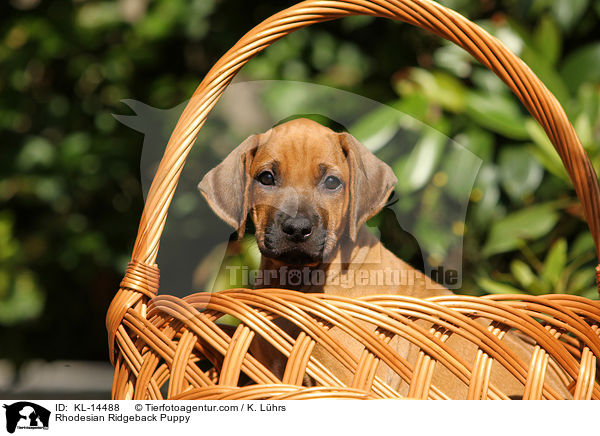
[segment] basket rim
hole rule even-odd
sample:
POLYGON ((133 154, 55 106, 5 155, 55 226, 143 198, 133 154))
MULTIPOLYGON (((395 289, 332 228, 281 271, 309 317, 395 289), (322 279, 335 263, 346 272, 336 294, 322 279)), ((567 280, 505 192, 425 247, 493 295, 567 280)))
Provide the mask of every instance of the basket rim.
POLYGON ((338 396, 352 388, 380 398, 399 396, 373 372, 380 362, 390 367, 415 389, 408 397, 427 398, 444 398, 444 393, 420 374, 430 372, 436 364, 449 370, 469 386, 470 399, 507 399, 506 394, 490 383, 490 374, 481 371, 491 360, 502 366, 526 386, 539 386, 525 394, 529 399, 555 399, 564 398, 555 389, 543 382, 549 357, 561 367, 575 392, 575 398, 600 399, 600 386, 595 379, 597 358, 600 354, 600 302, 576 296, 555 294, 543 296, 518 295, 477 298, 457 295, 421 299, 399 295, 372 295, 356 299, 334 295, 308 294, 282 289, 234 289, 215 293, 200 292, 182 298, 160 294, 150 300, 145 314, 130 310, 126 315, 118 340, 124 355, 117 360, 114 396, 118 398, 127 397, 127 380, 134 375, 137 379, 134 395, 139 399, 156 396, 170 371, 169 397, 183 399, 199 398, 209 394, 230 396, 277 395, 293 390, 304 398, 315 398, 302 388, 302 374, 308 373, 322 384, 321 389, 338 396), (340 329, 366 345, 361 360, 350 356, 344 347, 331 351, 353 372, 355 379, 351 385, 344 384, 312 358, 310 349, 317 343, 330 348, 338 342, 329 330, 333 327, 340 329), (280 380, 248 352, 248 345, 255 335, 269 341, 288 358, 287 366, 294 374, 280 380), (528 364, 502 338, 511 328, 524 333, 538 344, 538 352, 528 364), (379 334, 402 337, 415 344, 427 359, 411 364, 389 347, 389 342, 379 334), (211 356, 221 355, 219 381, 211 380, 195 365, 194 348, 212 362, 211 356), (465 338, 481 352, 474 362, 458 355, 446 346, 449 336, 465 338), (305 335, 295 339, 271 322, 282 315, 298 326, 305 335), (240 320, 240 324, 227 329, 216 321, 224 314, 231 314, 240 320), (241 371, 255 381, 257 385, 237 386, 241 371), (430 329, 419 326, 414 320, 423 320, 436 326, 430 329), (360 326, 359 321, 378 326, 375 332, 360 326), (487 327, 479 319, 492 321, 487 327))

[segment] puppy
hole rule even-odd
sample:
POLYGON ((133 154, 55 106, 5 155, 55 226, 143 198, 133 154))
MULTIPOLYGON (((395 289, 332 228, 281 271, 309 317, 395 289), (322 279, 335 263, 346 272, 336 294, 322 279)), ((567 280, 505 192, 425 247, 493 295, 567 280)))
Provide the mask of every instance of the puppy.
MULTIPOLYGON (((421 298, 452 293, 388 251, 367 228, 365 222, 379 212, 386 203, 397 181, 390 167, 377 158, 350 134, 335 132, 313 121, 301 118, 281 124, 262 134, 252 135, 228 155, 223 162, 207 173, 198 186, 213 211, 243 236, 248 215, 254 223, 256 241, 262 255, 257 287, 272 287, 355 297, 376 294, 399 294, 421 298)), ((432 382, 451 398, 466 398, 467 387, 441 365, 437 365, 432 382)), ((281 378, 285 367, 286 359, 265 341, 255 341, 251 349, 254 355, 281 378)), ((492 382, 509 395, 520 395, 524 386, 499 365, 493 365, 492 382)), ((316 347, 312 355, 330 368, 337 377, 349 386, 353 377, 346 368, 322 348, 316 347)), ((447 342, 469 362, 474 362, 476 348, 471 344, 455 335, 447 342)), ((392 371, 381 370, 378 374, 395 389, 405 395, 409 387, 392 371)), ((395 339, 392 344, 400 354, 414 364, 418 352, 404 340, 395 339)), ((531 347, 510 334, 505 339, 527 363, 531 353, 531 347)), ((334 329, 332 333, 358 358, 364 347, 334 329)), ((280 325, 293 337, 299 332, 290 322, 280 321, 280 325)))

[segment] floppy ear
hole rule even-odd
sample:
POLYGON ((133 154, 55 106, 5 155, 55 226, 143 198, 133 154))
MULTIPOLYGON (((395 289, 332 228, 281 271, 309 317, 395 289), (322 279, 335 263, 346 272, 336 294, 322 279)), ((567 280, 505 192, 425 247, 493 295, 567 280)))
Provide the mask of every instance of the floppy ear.
POLYGON ((228 224, 237 229, 239 239, 244 235, 246 220, 249 209, 248 199, 251 180, 249 174, 249 169, 258 144, 258 135, 252 135, 236 148, 217 166, 209 171, 199 183, 198 188, 203 195, 214 212, 228 224))
POLYGON ((349 234, 351 239, 355 241, 359 229, 366 221, 375 215, 383 208, 398 180, 390 167, 374 155, 354 137, 347 132, 339 133, 340 144, 348 160, 350 177, 349 190, 349 234))

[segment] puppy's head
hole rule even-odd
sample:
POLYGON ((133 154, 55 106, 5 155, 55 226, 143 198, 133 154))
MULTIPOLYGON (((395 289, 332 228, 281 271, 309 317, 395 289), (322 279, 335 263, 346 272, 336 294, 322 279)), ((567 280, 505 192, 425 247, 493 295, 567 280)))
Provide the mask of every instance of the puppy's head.
POLYGON ((236 229, 242 237, 247 217, 249 213, 255 225, 258 246, 263 256, 290 265, 307 265, 319 263, 328 258, 343 237, 347 236, 355 240, 359 227, 382 208, 397 181, 390 167, 377 158, 348 133, 337 133, 313 121, 306 119, 296 119, 277 126, 265 133, 251 136, 227 156, 221 164, 209 171, 199 184, 199 188, 216 214, 236 229))

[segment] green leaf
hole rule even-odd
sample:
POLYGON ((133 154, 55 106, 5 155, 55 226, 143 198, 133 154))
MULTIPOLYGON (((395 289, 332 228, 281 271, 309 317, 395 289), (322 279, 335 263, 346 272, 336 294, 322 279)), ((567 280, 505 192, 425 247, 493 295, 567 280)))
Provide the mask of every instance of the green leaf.
POLYGON ((436 89, 430 91, 435 91, 435 100, 444 108, 450 111, 457 112, 462 112, 465 108, 465 102, 466 90, 463 84, 454 77, 448 74, 440 72, 434 72, 434 77, 436 89))
POLYGON ((552 4, 551 12, 560 26, 567 31, 572 30, 575 25, 580 22, 581 18, 585 12, 589 3, 589 0, 555 0, 552 4))
POLYGON ((28 320, 32 320, 39 317, 44 308, 45 302, 45 294, 40 288, 33 274, 29 270, 19 271, 12 271, 8 272, 0 270, 0 289, 8 289, 8 293, 2 296, 0 300, 0 325, 14 325, 28 320))
POLYGON ((596 82, 600 81, 600 42, 596 42, 578 49, 571 53, 565 60, 560 71, 564 81, 572 91, 576 91, 583 83, 590 82, 596 82))
POLYGON ((477 284, 485 291, 489 293, 496 294, 522 294, 522 291, 512 286, 505 283, 495 281, 489 278, 485 277, 480 278, 476 279, 477 284))
POLYGON ((500 150, 499 159, 499 171, 501 183, 507 194, 514 200, 521 201, 527 196, 531 194, 537 189, 541 182, 543 177, 543 170, 541 166, 537 161, 527 150, 521 146, 512 147, 506 146, 500 150))
POLYGON ((355 16, 350 16, 345 19, 341 21, 341 25, 345 30, 350 31, 357 29, 362 28, 370 24, 376 17, 371 16, 357 15, 353 15, 355 16))
POLYGON ((584 231, 586 232, 581 233, 571 245, 571 247, 569 255, 569 259, 574 259, 584 254, 595 253, 595 246, 593 238, 589 231, 584 231))
POLYGON ((311 59, 314 67, 320 70, 324 70, 332 65, 335 61, 336 41, 329 33, 321 32, 315 32, 315 33, 311 41, 312 45, 312 54, 311 59))
POLYGON ((473 218, 476 223, 481 226, 487 226, 489 221, 493 219, 501 208, 498 201, 500 197, 500 189, 498 183, 498 172, 495 166, 491 164, 484 164, 480 169, 475 182, 475 186, 471 194, 471 200, 473 204, 473 218))
POLYGON ((258 269, 260 265, 261 259, 261 254, 255 238, 251 236, 245 236, 240 243, 242 247, 242 251, 244 259, 243 264, 247 266, 251 269, 258 269))
POLYGON ((511 214, 493 224, 486 242, 483 248, 482 252, 484 256, 489 256, 517 249, 523 243, 528 240, 536 239, 548 233, 556 224, 559 218, 559 214, 557 213, 556 206, 547 203, 533 206, 511 214))
POLYGON ((50 168, 54 162, 56 151, 55 147, 46 139, 42 137, 32 137, 25 143, 16 160, 16 168, 23 171, 27 171, 37 167, 44 168, 50 168))
POLYGON ((431 72, 425 69, 419 68, 411 68, 408 79, 403 78, 395 84, 400 95, 410 95, 411 93, 418 92, 424 94, 430 102, 437 104, 450 111, 456 112, 460 112, 464 111, 466 90, 463 84, 453 76, 443 72, 431 72))
POLYGON ((450 149, 444 153, 444 160, 442 166, 442 173, 448 176, 447 182, 442 189, 447 192, 456 200, 465 205, 472 191, 476 177, 482 164, 482 160, 478 156, 466 149, 455 144, 451 144, 450 149))
POLYGON ((546 14, 541 19, 533 35, 533 41, 538 52, 552 65, 554 65, 558 59, 560 55, 562 47, 562 41, 559 27, 557 26, 556 21, 546 14))
POLYGON ((519 106, 512 95, 487 94, 475 92, 469 92, 467 98, 467 113, 473 120, 481 125, 509 138, 519 140, 523 140, 529 137, 528 133, 525 127, 525 116, 522 114, 519 106))
MULTIPOLYGON (((20 248, 20 244, 14 233, 14 223, 15 221, 11 213, 6 210, 0 211, 0 265, 4 268, 12 268, 10 261, 15 259, 18 255, 20 248)), ((0 298, 2 298, 7 288, 6 286, 4 287, 0 287, 0 298)))
POLYGON ((411 128, 416 129, 421 127, 422 125, 409 118, 412 117, 417 120, 423 121, 427 114, 429 103, 426 97, 420 93, 414 93, 406 96, 392 104, 393 108, 410 116, 411 117, 402 117, 401 121, 401 125, 406 128, 411 128))
POLYGON ((468 77, 472 70, 473 57, 463 49, 455 44, 447 44, 435 50, 433 57, 436 65, 449 71, 459 77, 468 77))
POLYGON ((589 287, 594 285, 596 275, 593 268, 586 268, 579 270, 572 274, 568 283, 567 291, 570 293, 577 293, 588 288, 589 287))
POLYGON ((594 139, 594 135, 592 123, 586 113, 582 113, 575 119, 574 125, 577 135, 581 142, 583 147, 587 150, 595 148, 594 139))
POLYGON ((549 172, 570 184, 570 179, 559 155, 552 143, 541 126, 534 119, 530 118, 525 121, 525 126, 531 138, 534 142, 533 146, 529 146, 528 149, 540 162, 549 172))
POLYGON ((398 183, 397 188, 399 192, 413 192, 423 187, 430 179, 436 168, 447 140, 445 136, 432 129, 426 129, 425 132, 409 155, 394 166, 394 172, 398 179, 398 183))
POLYGON ((414 231, 414 235, 424 252, 439 259, 443 259, 447 256, 449 248, 453 241, 453 234, 446 228, 442 228, 439 222, 434 218, 430 216, 424 215, 417 220, 414 231))
POLYGON ((387 106, 381 106, 381 107, 369 113, 364 116, 350 128, 351 133, 372 152, 376 151, 389 142, 399 130, 399 122, 400 114, 395 110, 387 106))
POLYGON ((77 22, 82 28, 93 29, 111 27, 122 21, 118 3, 108 2, 97 2, 82 5, 78 10, 77 17, 77 22))
POLYGON ((578 294, 585 298, 587 298, 597 300, 599 296, 598 288, 594 285, 578 294))
POLYGON ((563 238, 559 238, 552 246, 544 262, 544 267, 542 273, 542 280, 550 284, 555 288, 558 283, 561 274, 566 265, 567 255, 567 241, 563 238))
POLYGON ((517 279, 520 285, 524 288, 530 288, 536 280, 536 276, 528 265, 520 260, 516 259, 511 262, 510 267, 511 272, 513 276, 517 279))
POLYGON ((476 126, 470 126, 467 130, 463 131, 454 138, 455 142, 472 152, 484 161, 488 161, 492 159, 494 144, 494 138, 491 133, 476 126))

